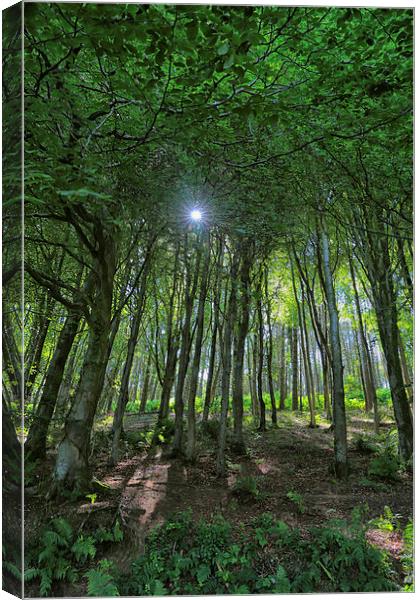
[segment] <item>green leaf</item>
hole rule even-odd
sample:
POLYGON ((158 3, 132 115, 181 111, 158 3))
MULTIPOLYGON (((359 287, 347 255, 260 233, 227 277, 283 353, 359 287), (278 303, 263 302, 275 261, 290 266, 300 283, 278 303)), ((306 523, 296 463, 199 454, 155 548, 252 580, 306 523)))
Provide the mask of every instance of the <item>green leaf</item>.
POLYGON ((217 47, 217 54, 220 56, 226 55, 228 52, 230 47, 229 42, 226 41, 221 45, 217 47))
POLYGON ((223 68, 225 69, 229 69, 233 65, 235 60, 235 56, 234 54, 230 54, 223 64, 223 68))

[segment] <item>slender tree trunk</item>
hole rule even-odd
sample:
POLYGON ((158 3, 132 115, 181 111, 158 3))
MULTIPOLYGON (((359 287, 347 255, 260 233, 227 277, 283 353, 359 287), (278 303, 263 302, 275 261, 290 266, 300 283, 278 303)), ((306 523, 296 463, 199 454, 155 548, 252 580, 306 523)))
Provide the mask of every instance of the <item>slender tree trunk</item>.
POLYGON ((329 367, 328 358, 327 354, 324 349, 321 352, 323 380, 324 407, 326 417, 329 421, 332 418, 331 413, 330 389, 329 386, 329 367))
POLYGON ((55 418, 62 418, 66 412, 71 403, 71 399, 77 386, 76 383, 76 371, 79 360, 79 356, 84 355, 86 341, 83 337, 85 323, 83 320, 78 337, 78 342, 73 344, 72 350, 66 363, 62 381, 59 389, 55 412, 55 418))
POLYGON ((399 263, 403 277, 405 282, 406 292, 407 298, 410 305, 411 309, 413 309, 414 292, 413 283, 410 272, 407 263, 404 248, 404 243, 397 230, 396 236, 397 242, 398 255, 399 263))
POLYGON ((175 430, 172 451, 173 456, 182 453, 184 401, 183 394, 188 365, 190 358, 191 334, 191 322, 200 268, 201 254, 201 247, 200 244, 196 256, 195 267, 192 285, 191 282, 191 276, 188 258, 187 240, 186 238, 185 243, 186 272, 185 295, 184 305, 185 309, 185 314, 183 327, 179 362, 178 375, 175 394, 175 430))
POLYGON ((301 309, 301 305, 298 298, 295 280, 293 265, 291 263, 292 284, 297 310, 300 330, 301 346, 305 371, 306 388, 309 408, 310 412, 310 427, 314 428, 316 426, 315 413, 313 399, 313 384, 311 368, 309 360, 309 354, 308 339, 305 314, 303 307, 303 292, 302 295, 302 311, 301 309))
POLYGON ((230 277, 231 283, 231 289, 229 299, 227 303, 223 336, 222 357, 222 378, 221 391, 222 395, 221 404, 220 423, 216 464, 216 470, 219 477, 224 476, 226 472, 225 455, 227 428, 227 420, 229 405, 230 384, 232 360, 232 339, 233 329, 236 317, 237 278, 239 265, 238 257, 234 254, 232 261, 230 277))
MULTIPOLYGON (((308 390, 308 402, 310 413, 310 427, 312 428, 316 427, 315 406, 315 395, 314 388, 313 375, 311 365, 309 339, 306 322, 305 305, 303 300, 301 309, 302 313, 301 318, 303 331, 302 348, 306 357, 307 372, 308 390)), ((305 297, 302 294, 302 299, 305 297)))
POLYGON ((210 240, 204 241, 205 247, 203 257, 203 264, 202 268, 200 289, 197 312, 197 319, 196 336, 194 354, 191 367, 191 371, 188 394, 187 417, 187 433, 186 456, 187 460, 192 461, 195 457, 196 433, 196 408, 195 406, 201 356, 203 340, 204 326, 205 306, 208 284, 209 254, 210 254, 210 240))
POLYGON ((156 431, 163 422, 163 421, 168 418, 169 410, 170 395, 174 384, 178 357, 179 341, 179 325, 175 315, 175 298, 178 287, 178 279, 179 251, 180 253, 179 243, 176 244, 171 296, 167 320, 168 324, 167 345, 165 369, 162 384, 161 398, 158 416, 157 426, 156 431))
POLYGON ((412 376, 409 370, 407 362, 405 350, 400 331, 398 329, 398 336, 399 352, 401 363, 402 372, 404 384, 406 389, 407 393, 408 400, 410 404, 413 404, 413 399, 412 376))
POLYGON ((150 262, 149 257, 146 255, 142 277, 135 310, 135 314, 132 320, 126 358, 123 371, 116 410, 114 416, 112 428, 113 436, 110 459, 111 464, 115 465, 118 461, 119 455, 119 446, 120 438, 123 426, 123 419, 127 403, 129 398, 128 389, 135 351, 137 344, 140 326, 143 315, 144 304, 145 302, 148 273, 150 262))
MULTIPOLYGON (((40 371, 43 350, 51 322, 51 317, 47 317, 42 320, 40 328, 36 337, 36 340, 34 354, 30 366, 29 365, 25 376, 25 397, 27 401, 31 398, 36 379, 40 371)), ((47 314, 51 314, 54 303, 51 299, 46 308, 47 314)))
POLYGON ((286 373, 285 350, 285 326, 283 325, 281 326, 280 341, 280 378, 279 393, 280 397, 279 402, 279 410, 285 410, 286 386, 286 373))
POLYGON ((377 433, 379 430, 379 418, 378 405, 376 393, 375 378, 371 355, 367 338, 365 332, 361 307, 352 258, 349 250, 348 254, 350 270, 355 300, 356 312, 359 329, 359 334, 361 342, 361 362, 364 363, 364 368, 366 392, 366 404, 369 409, 373 406, 374 414, 374 428, 377 433))
POLYGON ((269 297, 268 284, 268 277, 267 268, 265 268, 265 286, 266 308, 268 331, 267 358, 267 380, 271 406, 271 418, 273 427, 277 426, 277 414, 272 371, 273 365, 273 332, 271 320, 271 305, 269 297))
MULTIPOLYGON (((7 376, 14 401, 20 402, 22 397, 22 389, 21 358, 17 343, 16 342, 12 325, 10 321, 8 313, 4 310, 2 317, 3 317, 2 332, 3 371, 7 373, 7 376)), ((5 385, 4 380, 2 385, 5 385)))
POLYGON ((205 424, 208 420, 211 403, 214 397, 214 387, 213 383, 216 357, 218 332, 220 324, 220 303, 221 297, 220 274, 222 266, 223 252, 223 244, 221 241, 218 252, 218 257, 216 265, 216 281, 214 291, 213 314, 214 320, 212 332, 210 352, 208 375, 204 403, 202 420, 205 424))
POLYGON ((252 409, 253 415, 255 419, 259 418, 259 407, 258 403, 257 382, 257 353, 258 355, 257 337, 254 332, 254 341, 249 347, 250 390, 252 409))
POLYGON ((259 431, 266 431, 266 408, 263 395, 263 376, 264 354, 264 328, 262 306, 262 297, 261 275, 260 277, 257 289, 257 307, 258 329, 258 349, 257 388, 259 407, 259 431))
POLYGON ((145 369, 144 376, 142 383, 142 389, 140 399, 139 414, 144 414, 146 409, 147 402, 149 398, 149 390, 151 375, 151 354, 152 353, 148 352, 146 365, 145 369))
POLYGON ((297 328, 293 325, 290 331, 291 339, 291 352, 292 374, 292 411, 297 411, 299 407, 298 400, 298 343, 297 328))
POLYGON ((232 393, 232 402, 234 425, 234 433, 233 448, 238 453, 244 453, 246 449, 243 437, 243 379, 245 346, 249 323, 249 306, 250 302, 249 283, 249 275, 251 264, 251 247, 242 245, 239 250, 241 256, 240 281, 240 291, 238 323, 233 346, 233 370, 232 393))
POLYGON ((332 275, 330 264, 329 244, 326 232, 322 229, 321 237, 324 279, 330 326, 330 335, 333 379, 333 398, 334 432, 335 471, 338 478, 346 478, 348 473, 347 448, 347 438, 345 404, 343 372, 341 345, 339 330, 339 321, 332 275))

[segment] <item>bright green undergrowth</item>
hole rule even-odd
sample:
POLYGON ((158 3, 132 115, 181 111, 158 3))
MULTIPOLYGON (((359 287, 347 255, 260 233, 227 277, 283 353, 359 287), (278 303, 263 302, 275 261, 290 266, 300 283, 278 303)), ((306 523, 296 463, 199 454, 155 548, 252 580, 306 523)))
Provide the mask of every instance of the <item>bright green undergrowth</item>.
MULTIPOLYGON (((364 411, 365 405, 363 390, 359 381, 349 374, 345 381, 345 399, 347 410, 355 410, 364 411)), ((378 402, 380 407, 385 409, 391 402, 390 390, 387 388, 378 388, 376 391, 378 402)), ((158 397, 147 401, 147 413, 159 410, 160 399, 158 397)), ((126 410, 127 413, 134 413, 138 412, 139 406, 139 397, 135 400, 131 400, 127 405, 126 410)), ((252 404, 250 394, 244 394, 244 410, 251 413, 252 404)), ((204 401, 204 396, 196 396, 196 409, 199 414, 203 411, 204 401)), ((322 411, 324 407, 324 399, 323 394, 316 395, 316 409, 322 411)), ((216 397, 211 407, 210 413, 214 414, 218 413, 220 409, 220 398, 216 397)), ((291 392, 285 397, 285 410, 292 410, 292 403, 291 392)), ((307 396, 303 394, 301 402, 303 411, 307 412, 309 409, 309 405, 307 396)), ((270 408, 270 397, 268 393, 262 394, 268 411, 270 408)), ((279 405, 279 392, 276 390, 275 395, 277 408, 279 405)), ((172 399, 170 403, 170 409, 174 410, 174 400, 172 399)), ((114 411, 117 403, 113 403, 113 409, 114 411)))

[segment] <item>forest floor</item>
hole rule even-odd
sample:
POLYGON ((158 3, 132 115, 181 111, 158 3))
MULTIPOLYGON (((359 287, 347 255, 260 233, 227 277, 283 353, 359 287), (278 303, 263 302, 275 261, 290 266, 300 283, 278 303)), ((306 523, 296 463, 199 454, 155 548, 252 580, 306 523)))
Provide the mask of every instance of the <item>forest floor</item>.
MULTIPOLYGON (((216 512, 232 522, 248 523, 258 514, 269 512, 289 525, 303 529, 324 524, 331 518, 350 519, 353 508, 364 505, 367 519, 379 518, 387 505, 403 524, 413 515, 412 477, 406 473, 400 475, 397 481, 376 481, 369 478, 367 472, 372 456, 359 450, 352 440, 355 435, 372 431, 371 421, 361 414, 351 416, 348 423, 350 475, 346 482, 336 480, 330 469, 333 458, 333 435, 325 423, 314 429, 308 428, 306 419, 297 414, 281 413, 278 428, 270 428, 264 433, 257 432, 248 425, 246 429, 247 455, 241 457, 227 451, 227 476, 223 480, 217 477, 215 469, 215 452, 217 436, 198 432, 197 461, 188 465, 181 459, 169 458, 164 446, 144 447, 144 433, 153 426, 154 416, 127 415, 125 422, 126 441, 123 456, 116 467, 109 467, 107 449, 103 442, 109 438, 109 418, 104 420, 95 442, 92 463, 95 476, 105 486, 95 489, 95 497, 66 501, 60 504, 45 501, 44 497, 36 495, 30 497, 26 505, 27 544, 38 537, 40 528, 50 517, 63 516, 78 530, 101 526, 110 527, 117 517, 125 529, 124 543, 113 545, 106 557, 115 562, 120 572, 128 571, 133 560, 140 554, 148 531, 175 513, 190 510, 196 519, 207 519, 216 512), (236 496, 234 482, 243 477, 252 477, 258 488, 258 497, 236 496), (300 498, 299 503, 290 499, 291 491, 300 498)), ((403 552, 400 529, 390 532, 372 528, 368 533, 373 543, 388 550, 396 559, 403 552)), ((52 455, 43 466, 36 477, 47 480, 47 474, 53 459, 52 455)), ((384 429, 392 427, 390 423, 384 425, 384 429)))

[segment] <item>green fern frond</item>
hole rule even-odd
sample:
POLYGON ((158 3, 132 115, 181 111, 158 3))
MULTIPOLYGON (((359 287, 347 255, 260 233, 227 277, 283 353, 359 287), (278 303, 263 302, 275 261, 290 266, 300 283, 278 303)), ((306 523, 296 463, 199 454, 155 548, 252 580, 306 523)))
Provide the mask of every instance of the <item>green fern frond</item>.
POLYGON ((119 542, 123 540, 124 535, 122 529, 121 529, 119 521, 117 520, 115 523, 113 530, 113 534, 114 540, 115 542, 119 542))
POLYGON ((94 558, 96 554, 95 539, 91 536, 85 538, 82 534, 72 546, 71 551, 75 556, 77 561, 81 562, 85 562, 89 558, 94 558))
POLYGON ((88 586, 88 595, 91 596, 102 597, 119 596, 118 588, 116 586, 110 574, 106 572, 99 570, 91 570, 87 572, 88 586))
POLYGON ((68 544, 70 543, 73 537, 73 530, 70 524, 63 518, 57 518, 52 521, 53 527, 68 544))
POLYGON ((36 568, 29 568, 25 570, 24 575, 24 582, 28 582, 34 579, 39 576, 40 576, 41 570, 36 568))
POLYGON ((6 570, 17 579, 21 581, 22 573, 17 566, 13 563, 12 562, 3 560, 3 566, 5 570, 6 570))
POLYGON ((50 591, 51 591, 52 581, 52 575, 50 570, 48 569, 42 569, 40 572, 41 579, 40 586, 40 592, 41 596, 48 596, 50 591))

